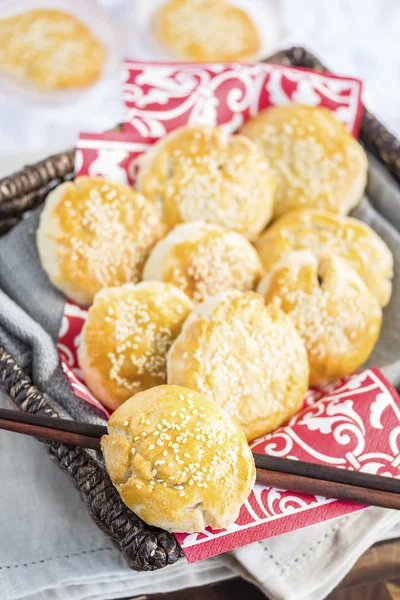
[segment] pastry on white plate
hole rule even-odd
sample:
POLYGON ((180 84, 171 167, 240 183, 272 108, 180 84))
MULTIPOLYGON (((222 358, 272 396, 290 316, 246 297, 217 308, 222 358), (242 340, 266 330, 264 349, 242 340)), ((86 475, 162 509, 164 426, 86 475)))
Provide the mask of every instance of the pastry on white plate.
POLYGON ((255 58, 261 47, 261 41, 257 26, 246 11, 225 0, 168 0, 158 10, 154 18, 155 32, 156 39, 177 58, 195 61, 234 61, 249 60, 255 58))
POLYGON ((106 57, 105 48, 89 29, 72 14, 49 8, 40 8, 24 11, 0 20, 0 68, 13 77, 43 90, 55 90, 86 87, 93 83, 100 77, 106 57))

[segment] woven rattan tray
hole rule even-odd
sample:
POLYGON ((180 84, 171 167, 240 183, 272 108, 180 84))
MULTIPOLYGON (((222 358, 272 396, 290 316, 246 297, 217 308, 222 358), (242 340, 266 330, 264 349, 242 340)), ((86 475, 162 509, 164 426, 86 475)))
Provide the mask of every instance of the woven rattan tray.
MULTIPOLYGON (((139 570, 155 570, 177 561, 182 552, 173 535, 145 524, 124 505, 105 472, 87 451, 57 443, 45 443, 50 456, 62 470, 69 474, 80 492, 93 520, 117 545, 132 568, 139 570)), ((39 205, 51 189, 63 181, 73 178, 74 151, 70 150, 53 156, 0 180, 0 235, 4 234, 23 218, 24 213, 39 205)), ((0 346, 0 386, 17 408, 27 412, 58 416, 47 398, 36 388, 10 355, 0 346)), ((400 142, 365 108, 361 126, 360 139, 367 149, 400 181, 400 142)), ((301 47, 279 52, 271 57, 268 62, 326 70, 319 60, 301 47)))

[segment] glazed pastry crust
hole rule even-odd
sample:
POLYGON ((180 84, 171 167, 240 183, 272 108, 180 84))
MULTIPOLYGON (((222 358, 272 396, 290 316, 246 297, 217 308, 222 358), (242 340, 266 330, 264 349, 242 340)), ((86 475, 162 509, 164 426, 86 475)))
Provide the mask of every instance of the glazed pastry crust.
POLYGON ((257 55, 261 46, 260 37, 256 26, 245 11, 223 0, 169 0, 158 11, 155 18, 155 34, 158 41, 162 44, 174 55, 179 58, 195 61, 232 61, 249 60, 257 55))
POLYGON ((255 240, 271 218, 275 191, 275 180, 262 153, 255 144, 243 136, 237 135, 231 136, 219 127, 202 127, 186 126, 174 131, 158 142, 145 154, 141 157, 138 179, 138 189, 158 206, 169 229, 183 222, 200 221, 213 222, 240 233, 250 240, 255 240))
POLYGON ((276 177, 278 185, 274 207, 274 220, 289 211, 304 208, 312 208, 323 209, 336 214, 347 214, 359 203, 366 185, 368 163, 366 155, 362 147, 347 131, 344 125, 328 109, 294 104, 267 108, 246 122, 240 132, 257 143, 267 158, 276 177))
POLYGON ((253 290, 263 274, 261 262, 253 246, 241 235, 217 225, 203 222, 193 222, 179 225, 172 230, 163 240, 159 241, 153 249, 145 265, 143 272, 143 280, 158 280, 173 284, 183 291, 196 303, 202 302, 205 298, 230 289, 245 291, 253 290))
POLYGON ((392 287, 393 267, 393 256, 390 250, 383 240, 366 224, 354 218, 335 215, 327 211, 319 210, 305 209, 290 212, 280 218, 265 231, 256 243, 256 247, 266 273, 270 272, 274 265, 287 253, 296 250, 309 249, 318 256, 327 252, 332 252, 347 260, 364 281, 370 290, 377 298, 381 306, 386 306, 390 299, 392 287))
POLYGON ((382 312, 377 300, 353 268, 342 258, 333 254, 327 254, 317 257, 309 249, 286 254, 261 281, 257 290, 265 299, 268 306, 277 306, 292 318, 306 345, 310 367, 310 385, 320 386, 352 373, 366 361, 373 349, 379 336, 382 319, 382 312))
POLYGON ((84 24, 77 20, 73 15, 56 10, 44 9, 26 11, 4 19, 0 19, 0 68, 17 79, 28 82, 44 90, 52 90, 87 87, 99 79, 105 60, 105 49, 84 24))
POLYGON ((192 308, 192 303, 187 296, 173 285, 159 282, 147 282, 136 284, 127 284, 117 287, 107 288, 96 294, 94 302, 89 310, 88 317, 81 333, 78 354, 79 363, 86 385, 105 406, 113 410, 135 393, 166 382, 166 357, 173 340, 177 337, 184 322, 192 308))
POLYGON ((215 529, 227 527, 237 519, 241 507, 255 483, 255 467, 253 457, 242 431, 222 409, 208 399, 191 390, 179 386, 163 385, 135 395, 115 411, 108 422, 108 435, 103 436, 101 443, 107 471, 126 505, 147 523, 169 531, 190 533, 203 530, 209 526, 215 529))
POLYGON ((212 399, 225 409, 242 427, 249 441, 276 429, 300 409, 308 386, 309 369, 305 347, 291 319, 275 306, 265 307, 263 297, 253 292, 240 293, 235 290, 212 297, 196 307, 185 323, 180 334, 173 344, 168 355, 168 382, 189 387, 212 399))
POLYGON ((42 266, 54 286, 77 303, 90 306, 96 292, 105 287, 118 285, 128 282, 136 282, 140 280, 144 263, 152 247, 164 235, 165 228, 152 204, 140 194, 124 184, 111 182, 102 178, 78 177, 72 182, 66 182, 58 186, 47 196, 37 232, 37 246, 42 266))

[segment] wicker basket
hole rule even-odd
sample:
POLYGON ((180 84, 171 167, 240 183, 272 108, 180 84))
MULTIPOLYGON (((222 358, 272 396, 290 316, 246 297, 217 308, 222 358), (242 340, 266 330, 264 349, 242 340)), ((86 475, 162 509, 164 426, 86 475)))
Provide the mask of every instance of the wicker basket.
MULTIPOLYGON (((138 570, 156 570, 176 561, 183 554, 173 535, 145 524, 124 505, 106 473, 87 451, 62 444, 45 442, 49 454, 61 469, 68 473, 81 493, 92 519, 119 547, 131 567, 138 570)), ((22 219, 23 214, 41 203, 51 189, 60 183, 73 177, 74 151, 70 150, 53 156, 0 180, 0 235, 6 232, 22 219)), ((0 347, 0 386, 19 409, 28 412, 45 414, 57 418, 57 414, 42 393, 33 386, 29 378, 6 351, 0 347)), ((361 126, 360 139, 369 151, 382 162, 400 183, 400 142, 365 108, 361 126)), ((318 59, 301 47, 279 52, 271 57, 268 62, 325 70, 318 59)))

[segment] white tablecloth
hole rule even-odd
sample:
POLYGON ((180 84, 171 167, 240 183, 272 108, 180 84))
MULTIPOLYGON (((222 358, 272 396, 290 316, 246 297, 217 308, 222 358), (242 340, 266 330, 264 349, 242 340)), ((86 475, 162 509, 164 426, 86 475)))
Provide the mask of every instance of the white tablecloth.
MULTIPOLYGON (((400 137, 400 113, 397 108, 400 95, 399 57, 400 5, 399 0, 336 0, 329 2, 314 0, 262 0, 267 5, 277 6, 280 33, 278 45, 282 48, 294 45, 304 45, 322 58, 327 65, 341 74, 356 75, 365 81, 365 101, 369 107, 395 133, 400 137)), ((122 110, 119 88, 119 75, 117 74, 103 85, 74 102, 60 107, 29 107, 16 103, 12 96, 0 97, 0 151, 38 149, 53 146, 64 148, 74 145, 77 133, 83 130, 100 131, 113 126, 121 120, 122 110)), ((141 4, 147 8, 160 0, 100 0, 104 7, 121 30, 125 56, 135 58, 146 58, 146 45, 143 40, 138 16, 141 4)), ((244 0, 249 5, 260 0, 244 0)), ((266 18, 270 18, 270 11, 266 11, 266 18)))

